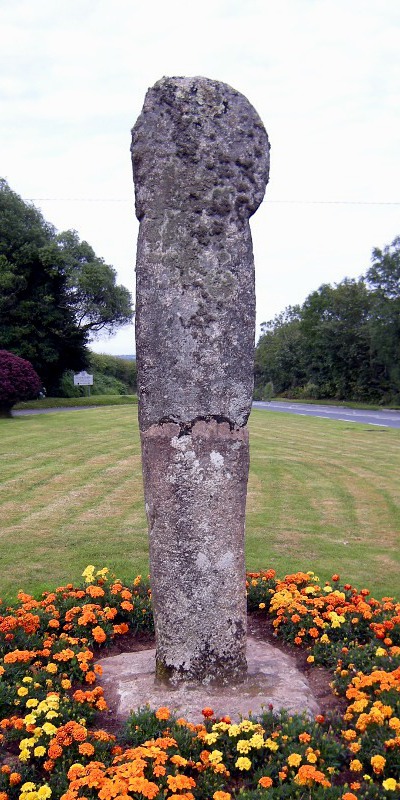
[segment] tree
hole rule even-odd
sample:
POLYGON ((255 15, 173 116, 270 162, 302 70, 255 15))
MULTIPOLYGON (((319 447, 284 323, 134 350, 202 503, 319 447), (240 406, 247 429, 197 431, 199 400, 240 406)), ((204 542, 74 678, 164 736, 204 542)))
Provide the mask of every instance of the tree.
POLYGON ((373 392, 371 367, 369 322, 370 314, 370 301, 367 289, 363 281, 345 278, 341 283, 333 286, 325 284, 307 297, 302 307, 300 327, 305 339, 305 351, 304 355, 308 380, 320 388, 320 396, 341 399, 360 399, 373 392))
POLYGON ((37 397, 42 387, 41 380, 29 362, 5 350, 0 350, 0 417, 11 416, 11 409, 17 402, 32 399, 37 397))
POLYGON ((400 237, 396 237, 390 245, 385 246, 382 250, 376 247, 372 253, 372 263, 365 276, 370 293, 372 311, 370 327, 372 348, 377 370, 380 374, 381 385, 389 398, 400 394, 400 237))
POLYGON ((56 384, 65 368, 80 369, 86 365, 86 333, 77 328, 73 313, 68 304, 67 280, 65 274, 52 254, 56 234, 54 228, 45 221, 38 210, 25 202, 9 188, 5 181, 0 181, 0 347, 9 350, 31 362, 48 390, 56 384))
POLYGON ((58 234, 52 225, 45 221, 39 210, 24 201, 10 189, 6 181, 0 179, 0 347, 10 350, 31 362, 41 378, 48 391, 54 391, 65 369, 80 370, 88 365, 87 346, 90 336, 103 329, 110 331, 133 318, 128 289, 115 284, 116 272, 100 259, 86 242, 81 242, 75 231, 58 234))
POLYGON ((285 311, 270 321, 262 324, 262 334, 257 345, 255 355, 255 380, 256 396, 261 396, 263 387, 271 381, 275 392, 279 394, 303 385, 306 377, 303 361, 304 342, 300 328, 300 306, 287 307, 285 311))
POLYGON ((76 231, 70 230, 57 235, 56 244, 61 256, 61 262, 67 278, 69 304, 74 313, 76 323, 79 329, 95 334, 102 330, 111 333, 118 327, 132 321, 133 314, 131 294, 124 286, 116 284, 116 271, 102 259, 96 256, 90 245, 85 241, 80 241, 76 231))

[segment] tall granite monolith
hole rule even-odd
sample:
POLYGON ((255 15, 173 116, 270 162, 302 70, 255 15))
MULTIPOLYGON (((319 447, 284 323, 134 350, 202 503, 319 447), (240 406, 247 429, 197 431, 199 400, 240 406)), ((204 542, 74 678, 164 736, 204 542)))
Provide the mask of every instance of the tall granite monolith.
POLYGON ((252 402, 255 323, 254 264, 249 219, 261 203, 269 176, 269 142, 261 120, 246 98, 226 84, 204 78, 171 77, 160 80, 147 93, 142 111, 132 131, 132 157, 137 216, 140 222, 137 252, 136 338, 140 427, 146 508, 150 543, 150 569, 156 632, 156 674, 167 681, 192 680, 205 682, 241 680, 246 674, 246 610, 244 544, 245 507, 249 460, 247 421, 252 402))

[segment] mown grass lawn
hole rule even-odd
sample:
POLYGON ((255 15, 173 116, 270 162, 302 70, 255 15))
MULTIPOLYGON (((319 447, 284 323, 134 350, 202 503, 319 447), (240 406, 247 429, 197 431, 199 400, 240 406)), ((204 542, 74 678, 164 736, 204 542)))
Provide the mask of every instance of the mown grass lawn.
MULTIPOLYGON (((12 601, 20 588, 36 594, 68 581, 78 582, 85 565, 107 566, 127 583, 138 573, 147 574, 148 568, 146 519, 144 509, 136 407, 118 406, 0 420, 0 597, 12 601)), ((251 417, 251 462, 247 514, 247 566, 251 569, 274 567, 280 575, 297 570, 315 570, 322 580, 337 572, 356 587, 367 586, 377 596, 399 594, 400 468, 400 431, 254 410, 251 417)))

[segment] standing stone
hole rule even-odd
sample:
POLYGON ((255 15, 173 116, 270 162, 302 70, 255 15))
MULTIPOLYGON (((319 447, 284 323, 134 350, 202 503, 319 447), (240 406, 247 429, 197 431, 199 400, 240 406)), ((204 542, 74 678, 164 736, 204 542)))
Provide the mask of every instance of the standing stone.
POLYGON ((147 93, 143 109, 132 131, 132 160, 138 221, 136 335, 139 405, 145 496, 150 541, 150 568, 156 631, 156 674, 173 682, 182 679, 223 682, 242 679, 246 672, 246 613, 244 539, 245 506, 249 459, 247 423, 252 401, 255 324, 254 264, 249 219, 262 201, 268 177, 269 145, 264 125, 246 98, 226 84, 200 77, 192 78, 173 77, 160 80, 147 93))

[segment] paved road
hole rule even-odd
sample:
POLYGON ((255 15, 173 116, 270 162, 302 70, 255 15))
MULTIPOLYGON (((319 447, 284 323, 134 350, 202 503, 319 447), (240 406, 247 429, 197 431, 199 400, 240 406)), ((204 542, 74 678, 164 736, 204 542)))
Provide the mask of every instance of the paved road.
POLYGON ((99 408, 100 406, 68 406, 64 407, 47 408, 35 409, 28 409, 12 410, 12 416, 16 416, 35 415, 41 414, 54 413, 62 411, 79 411, 84 409, 93 408, 99 408))
POLYGON ((337 406, 316 405, 274 401, 266 402, 257 401, 253 403, 253 407, 263 409, 267 411, 274 411, 322 418, 362 424, 367 424, 382 427, 400 428, 400 411, 383 410, 381 411, 368 411, 337 406))
MULTIPOLYGON (((294 414, 362 424, 368 424, 380 427, 388 427, 400 429, 400 411, 391 411, 387 410, 377 411, 368 411, 337 406, 328 406, 274 401, 268 402, 258 401, 253 403, 254 408, 262 409, 268 411, 275 411, 294 414)), ((61 411, 76 411, 91 408, 96 408, 97 406, 73 406, 69 407, 61 407, 49 409, 41 409, 13 410, 13 416, 21 416, 25 415, 53 413, 61 411)))

